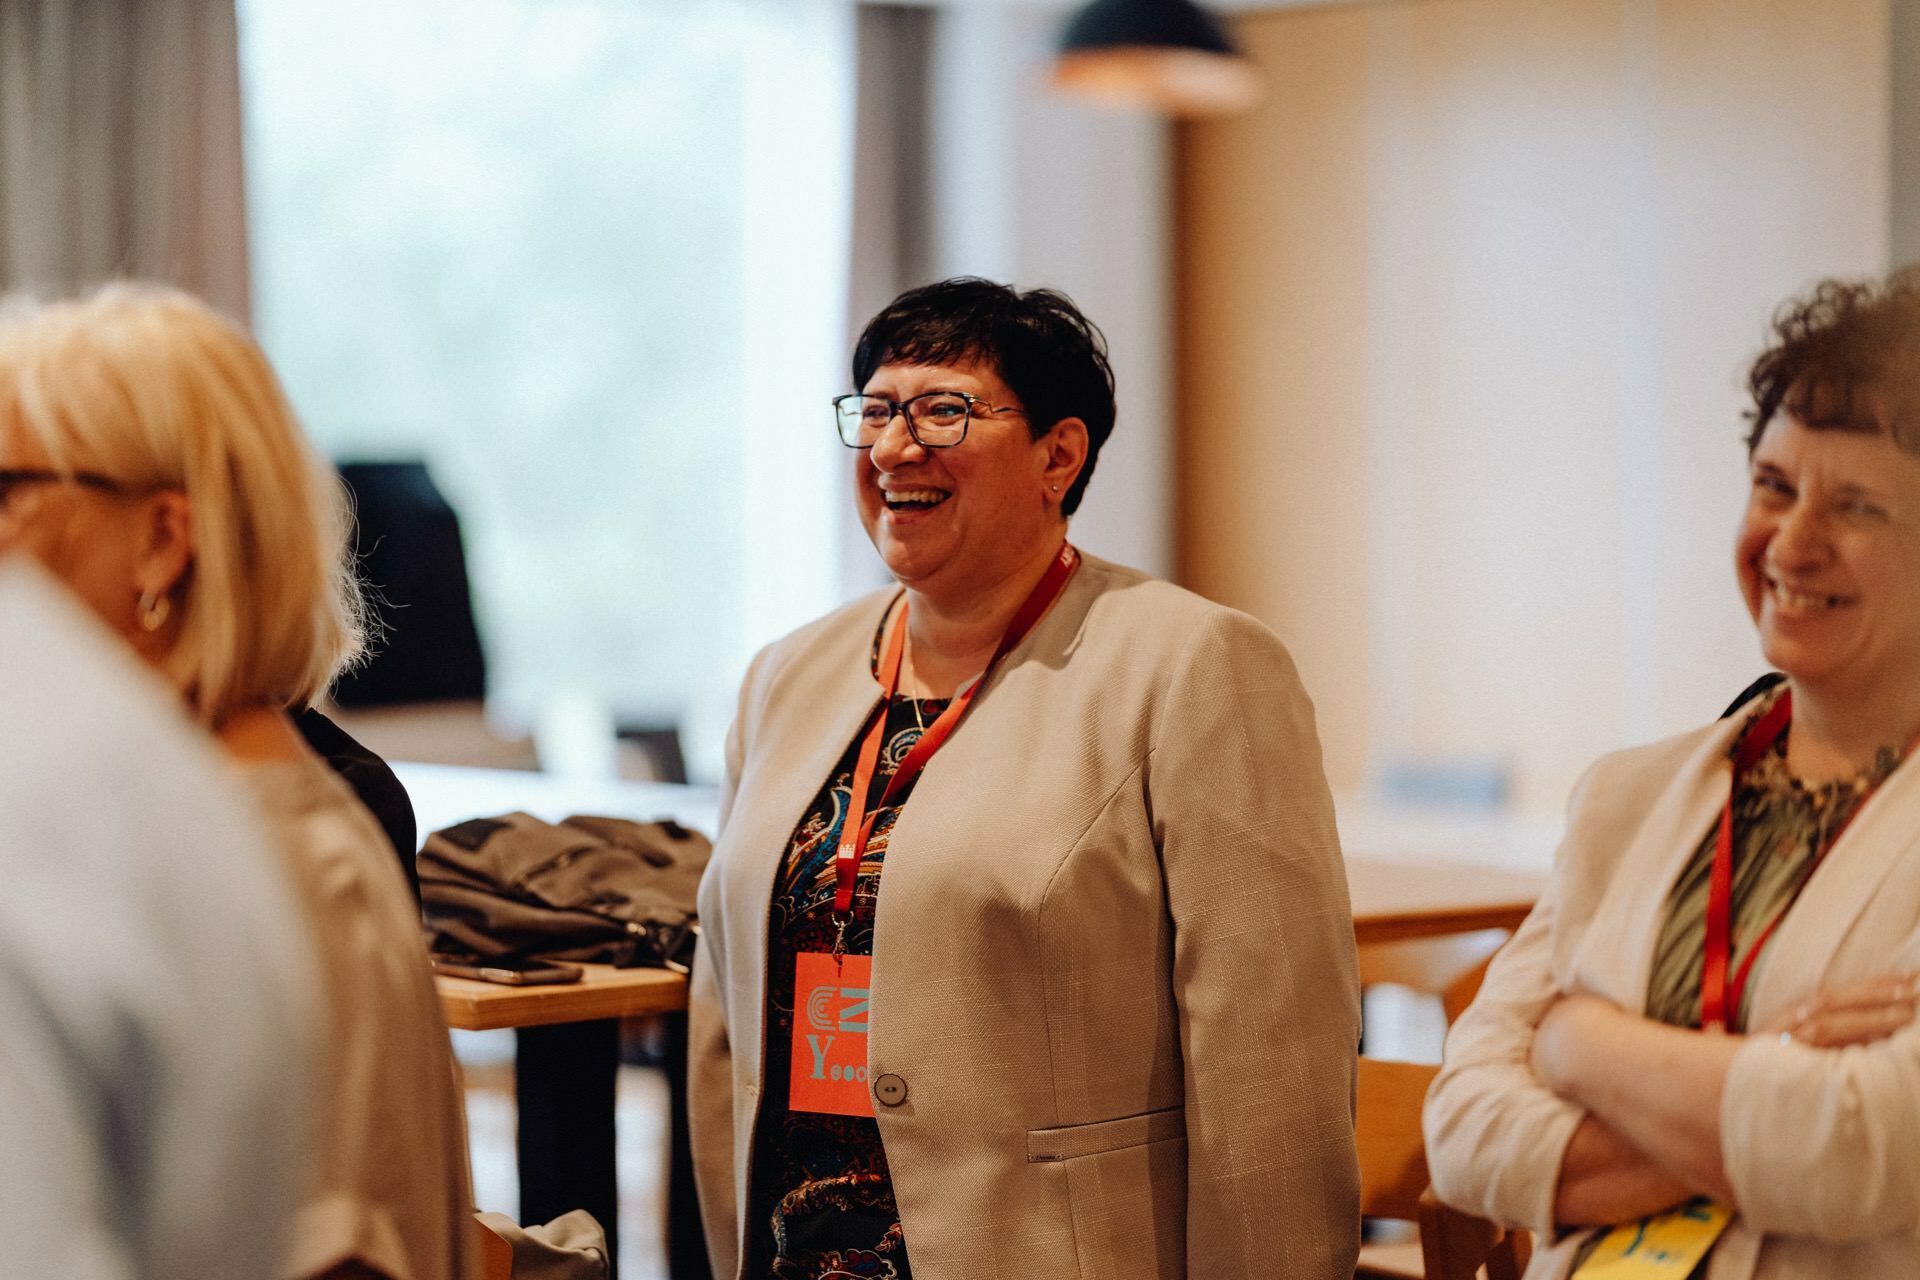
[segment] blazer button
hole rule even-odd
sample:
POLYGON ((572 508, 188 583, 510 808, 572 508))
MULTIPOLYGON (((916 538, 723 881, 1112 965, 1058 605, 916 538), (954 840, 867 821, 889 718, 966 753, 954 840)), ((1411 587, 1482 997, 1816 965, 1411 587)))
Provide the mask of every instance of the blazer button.
POLYGON ((888 1073, 880 1076, 874 1081, 873 1092, 876 1099, 883 1105, 889 1107, 897 1107, 905 1101, 909 1090, 904 1079, 896 1074, 888 1073))

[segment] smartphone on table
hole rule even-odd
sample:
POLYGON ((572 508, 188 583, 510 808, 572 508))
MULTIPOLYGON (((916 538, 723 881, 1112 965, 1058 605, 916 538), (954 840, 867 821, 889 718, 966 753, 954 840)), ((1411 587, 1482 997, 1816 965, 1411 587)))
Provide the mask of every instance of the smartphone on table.
POLYGON ((523 986, 573 983, 581 979, 583 971, 576 965, 535 958, 500 958, 468 963, 437 958, 432 962, 436 974, 473 979, 506 985, 523 986))

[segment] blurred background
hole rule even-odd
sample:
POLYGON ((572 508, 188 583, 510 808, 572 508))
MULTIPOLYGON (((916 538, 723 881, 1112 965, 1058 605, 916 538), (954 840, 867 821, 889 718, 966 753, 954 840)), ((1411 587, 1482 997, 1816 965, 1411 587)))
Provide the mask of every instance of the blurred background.
MULTIPOLYGON (((826 425, 858 324, 902 287, 961 272, 1066 289, 1108 332, 1120 384, 1122 419, 1074 532, 1078 543, 1257 614, 1289 641, 1319 706, 1330 777, 1360 824, 1397 809, 1549 816, 1594 754, 1702 721, 1761 669, 1728 572, 1740 494, 1741 375, 1774 304, 1822 275, 1878 272, 1920 248, 1919 19, 1893 0, 1401 0, 1213 5, 1259 83, 1253 105, 1209 118, 1101 107, 1050 83, 1069 4, 1042 0, 461 0, 301 5, 284 0, 8 0, 0 20, 0 276, 9 288, 59 289, 116 272, 174 277, 253 320, 311 433, 338 462, 395 474, 456 515, 478 649, 467 674, 429 692, 474 712, 397 754, 715 780, 738 675, 757 646, 881 580, 848 503, 849 460, 826 425)), ((363 540, 397 650, 425 620, 405 587, 412 523, 363 540)), ((1529 827, 1515 856, 1545 857, 1529 827)))
MULTIPOLYGON (((0 288, 57 293, 122 274, 176 280, 253 324, 308 429, 355 490, 360 554, 388 632, 383 655, 339 690, 343 721, 393 760, 714 784, 742 670, 758 646, 885 580, 850 511, 851 458, 828 424, 854 333, 900 289, 961 272, 1068 291, 1109 336, 1122 411, 1072 535, 1083 546, 1259 616, 1289 643, 1314 698, 1346 848, 1372 856, 1545 868, 1569 787, 1598 753, 1704 723, 1763 669, 1732 580, 1731 537, 1744 494, 1743 377, 1776 303, 1825 276, 1873 274, 1920 257, 1920 7, 1891 0, 1222 0, 1231 84, 1193 97, 1061 57, 1084 0, 332 0, 0 0, 0 288)), ((470 1100, 482 1203, 511 1209, 510 1110, 470 1100)), ((660 1146, 662 1089, 622 1105, 622 1151, 660 1146)), ((635 1221, 633 1276, 659 1252, 635 1221)), ((461 817, 487 805, 464 792, 441 807, 461 817)), ((1106 9, 1168 7, 1174 0, 1102 0, 1106 9)))

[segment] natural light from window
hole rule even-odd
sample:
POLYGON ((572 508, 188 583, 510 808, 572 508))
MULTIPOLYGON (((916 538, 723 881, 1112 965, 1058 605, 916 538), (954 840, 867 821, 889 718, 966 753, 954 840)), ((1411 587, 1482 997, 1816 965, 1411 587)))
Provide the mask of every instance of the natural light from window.
POLYGON ((752 647, 833 601, 832 446, 826 412, 845 320, 831 289, 811 312, 784 311, 795 288, 844 274, 844 208, 804 184, 833 185, 848 131, 846 95, 800 89, 784 105, 768 98, 769 66, 802 87, 850 55, 849 18, 829 7, 714 0, 614 4, 587 0, 338 0, 323 6, 242 0, 256 327, 310 432, 336 461, 422 458, 460 515, 490 671, 489 707, 508 721, 532 725, 555 700, 591 699, 617 721, 682 724, 695 772, 712 776, 742 661, 752 647), (830 492, 800 498, 786 546, 766 548, 764 499, 818 473, 830 492), (742 406, 786 411, 761 388, 769 377, 790 388, 794 420, 772 423, 742 406), (748 360, 748 343, 782 333, 777 357, 748 360), (791 201, 764 198, 803 164, 791 201))

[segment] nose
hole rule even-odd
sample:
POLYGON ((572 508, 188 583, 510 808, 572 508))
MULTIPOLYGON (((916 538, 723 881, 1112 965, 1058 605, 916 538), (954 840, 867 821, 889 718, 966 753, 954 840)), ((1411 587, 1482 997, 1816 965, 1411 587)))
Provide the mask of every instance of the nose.
POLYGON ((903 410, 896 410, 878 437, 869 448, 869 455, 872 465, 878 469, 887 471, 924 457, 926 451, 912 436, 903 410))
POLYGON ((1825 520, 1814 504, 1802 498, 1781 515, 1768 544, 1766 557, 1769 564, 1783 571, 1806 570, 1819 567, 1831 553, 1831 546, 1825 520))

